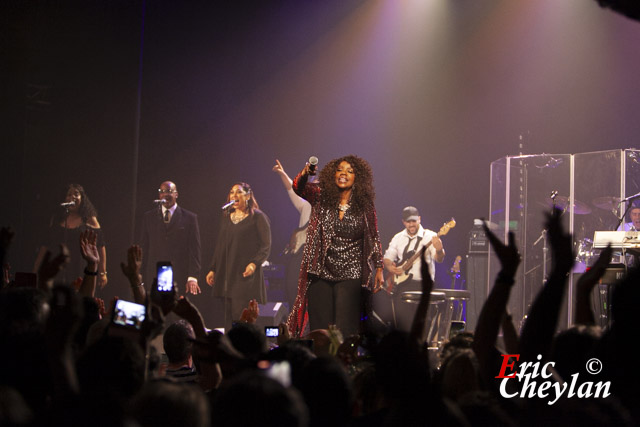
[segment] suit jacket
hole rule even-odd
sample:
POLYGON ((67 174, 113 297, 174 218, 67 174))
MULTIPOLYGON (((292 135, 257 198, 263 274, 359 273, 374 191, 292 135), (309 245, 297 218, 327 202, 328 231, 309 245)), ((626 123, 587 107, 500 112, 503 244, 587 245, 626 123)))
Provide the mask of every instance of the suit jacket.
POLYGON ((143 263, 142 270, 145 283, 151 284, 156 275, 156 262, 161 261, 170 261, 173 267, 174 275, 174 281, 178 284, 180 293, 184 293, 184 286, 188 277, 199 278, 201 265, 201 250, 198 220, 196 214, 177 206, 169 224, 165 224, 159 209, 150 210, 144 214, 142 234, 139 240, 143 251, 143 263))

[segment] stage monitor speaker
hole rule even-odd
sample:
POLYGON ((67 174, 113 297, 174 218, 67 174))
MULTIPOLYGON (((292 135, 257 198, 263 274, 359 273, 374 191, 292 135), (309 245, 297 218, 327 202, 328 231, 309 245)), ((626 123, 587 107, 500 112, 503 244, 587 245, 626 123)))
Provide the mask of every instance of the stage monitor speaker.
POLYGON ((259 327, 272 326, 276 326, 285 321, 288 313, 288 310, 285 303, 279 302, 268 302, 265 304, 259 304, 259 315, 256 324, 259 327))

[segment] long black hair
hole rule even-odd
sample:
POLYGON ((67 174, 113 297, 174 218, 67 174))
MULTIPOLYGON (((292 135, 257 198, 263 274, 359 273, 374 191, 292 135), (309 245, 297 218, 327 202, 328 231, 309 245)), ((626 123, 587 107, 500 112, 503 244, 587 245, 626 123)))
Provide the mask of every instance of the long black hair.
MULTIPOLYGON (((82 185, 74 183, 66 185, 65 191, 62 196, 62 200, 64 200, 70 190, 77 191, 81 194, 81 202, 78 211, 83 223, 86 224, 90 222, 93 217, 97 217, 97 211, 87 195, 82 185)), ((59 223, 65 221, 65 212, 62 210, 58 210, 57 214, 54 216, 53 223, 59 223)))
POLYGON ((373 176, 371 167, 367 161, 355 155, 348 155, 332 160, 323 167, 319 174, 319 183, 322 190, 322 203, 328 207, 336 207, 340 201, 340 190, 335 181, 335 174, 341 162, 346 162, 350 164, 354 171, 355 178, 352 192, 351 203, 360 208, 368 205, 374 201, 375 197, 375 191, 373 185, 373 176))

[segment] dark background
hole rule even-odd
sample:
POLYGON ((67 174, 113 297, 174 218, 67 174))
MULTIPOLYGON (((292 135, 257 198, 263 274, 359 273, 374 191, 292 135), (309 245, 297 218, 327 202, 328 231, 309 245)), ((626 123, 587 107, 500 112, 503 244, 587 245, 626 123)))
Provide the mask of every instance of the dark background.
POLYGON ((489 163, 506 155, 585 152, 637 146, 640 104, 640 24, 598 6, 595 1, 521 0, 380 1, 310 0, 268 1, 192 1, 158 0, 30 1, 4 0, 0 6, 2 91, 1 164, 4 201, 0 224, 13 226, 18 235, 10 257, 14 271, 31 270, 40 237, 68 182, 82 183, 96 207, 108 240, 109 295, 128 293, 119 269, 142 213, 151 208, 160 182, 174 180, 180 192, 179 204, 199 215, 204 266, 211 260, 220 210, 230 186, 237 181, 248 181, 272 223, 273 245, 271 260, 276 263, 298 217, 272 168, 277 157, 292 177, 312 154, 324 162, 351 152, 368 160, 374 169, 380 232, 385 248, 392 235, 401 230, 400 210, 411 203, 421 210, 423 226, 436 230, 453 216, 459 224, 443 239, 448 255, 438 271, 438 283, 448 287, 448 270, 456 255, 465 256, 473 218, 489 216, 489 163))

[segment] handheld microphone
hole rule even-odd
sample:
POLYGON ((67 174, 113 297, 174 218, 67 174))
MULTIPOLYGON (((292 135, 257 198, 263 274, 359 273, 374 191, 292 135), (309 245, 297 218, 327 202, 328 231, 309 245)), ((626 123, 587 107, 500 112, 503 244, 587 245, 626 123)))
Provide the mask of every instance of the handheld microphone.
POLYGON ((226 210, 233 206, 236 202, 236 200, 231 200, 220 208, 223 210, 226 210))
POLYGON ((158 204, 165 204, 166 202, 166 200, 164 199, 157 199, 153 201, 153 203, 158 204))
POLYGON ((311 175, 315 175, 316 173, 317 166, 318 162, 318 158, 315 156, 311 156, 308 161, 309 165, 309 174, 311 175))
POLYGON ((76 205, 77 204, 73 201, 69 201, 71 202, 65 202, 60 204, 61 207, 71 207, 76 205))

